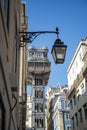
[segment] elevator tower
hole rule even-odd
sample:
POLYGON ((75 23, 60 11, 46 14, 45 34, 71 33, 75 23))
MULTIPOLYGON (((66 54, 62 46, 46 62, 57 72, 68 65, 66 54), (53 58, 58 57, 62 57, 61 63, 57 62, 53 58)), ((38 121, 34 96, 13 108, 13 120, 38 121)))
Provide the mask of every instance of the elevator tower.
POLYGON ((50 62, 48 59, 47 53, 48 55, 48 49, 46 47, 38 48, 38 49, 34 47, 29 47, 28 51, 29 56, 28 61, 28 82, 29 84, 32 88, 32 129, 37 130, 46 130, 46 116, 45 109, 46 105, 45 92, 45 86, 47 85, 49 77, 50 71, 50 67, 51 63, 50 62))

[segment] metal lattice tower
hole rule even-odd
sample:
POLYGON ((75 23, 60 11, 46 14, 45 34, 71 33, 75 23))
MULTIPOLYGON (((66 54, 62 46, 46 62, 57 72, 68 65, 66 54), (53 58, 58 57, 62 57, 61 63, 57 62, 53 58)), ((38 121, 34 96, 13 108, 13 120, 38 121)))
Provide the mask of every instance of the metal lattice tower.
POLYGON ((49 77, 50 71, 50 67, 51 63, 49 61, 47 56, 48 50, 46 47, 39 48, 37 49, 33 47, 30 47, 28 50, 29 54, 28 63, 28 83, 32 88, 32 128, 36 130, 45 130, 46 128, 46 122, 45 118, 46 120, 45 111, 45 104, 46 102, 44 92, 45 86, 47 85, 49 77))

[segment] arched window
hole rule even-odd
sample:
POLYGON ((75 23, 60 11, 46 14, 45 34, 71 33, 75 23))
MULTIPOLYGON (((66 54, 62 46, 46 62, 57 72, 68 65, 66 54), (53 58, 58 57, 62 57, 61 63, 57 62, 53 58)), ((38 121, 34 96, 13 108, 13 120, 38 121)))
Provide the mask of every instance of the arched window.
POLYGON ((43 127, 43 119, 39 119, 39 127, 43 127))
POLYGON ((39 112, 43 112, 43 104, 40 103, 38 104, 39 112))
POLYGON ((39 92, 38 93, 40 94, 38 94, 39 98, 43 98, 43 91, 39 90, 39 92))
POLYGON ((44 127, 43 126, 43 119, 42 118, 38 119, 40 118, 35 118, 35 127, 40 128, 44 127))

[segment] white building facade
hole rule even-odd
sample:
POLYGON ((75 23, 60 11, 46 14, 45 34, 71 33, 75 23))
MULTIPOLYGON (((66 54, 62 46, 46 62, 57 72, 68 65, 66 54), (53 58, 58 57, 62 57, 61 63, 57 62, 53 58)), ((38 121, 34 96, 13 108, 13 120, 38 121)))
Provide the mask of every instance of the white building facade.
POLYGON ((72 59, 67 71, 68 81, 69 90, 68 97, 70 101, 71 110, 70 113, 72 121, 72 130, 87 130, 87 124, 86 126, 87 118, 87 36, 85 39, 81 40, 72 59))

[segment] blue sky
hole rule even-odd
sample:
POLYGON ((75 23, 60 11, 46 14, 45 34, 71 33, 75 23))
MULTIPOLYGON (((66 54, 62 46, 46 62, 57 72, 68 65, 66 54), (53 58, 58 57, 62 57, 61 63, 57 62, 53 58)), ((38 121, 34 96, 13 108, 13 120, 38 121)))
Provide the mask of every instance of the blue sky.
POLYGON ((55 64, 51 55, 51 52, 52 46, 56 38, 56 35, 54 34, 43 34, 36 38, 34 41, 31 45, 31 46, 35 46, 39 47, 43 46, 47 46, 49 50, 49 59, 51 62, 51 71, 49 79, 48 85, 51 85, 52 87, 56 86, 57 82, 60 82, 61 85, 63 85, 67 84, 67 69, 75 51, 80 40, 85 38, 85 37, 87 34, 87 0, 21 0, 26 2, 26 11, 28 18, 28 31, 43 31, 47 30, 51 31, 55 31, 55 28, 58 27, 59 29, 59 38, 68 46, 65 60, 64 64, 55 64))

